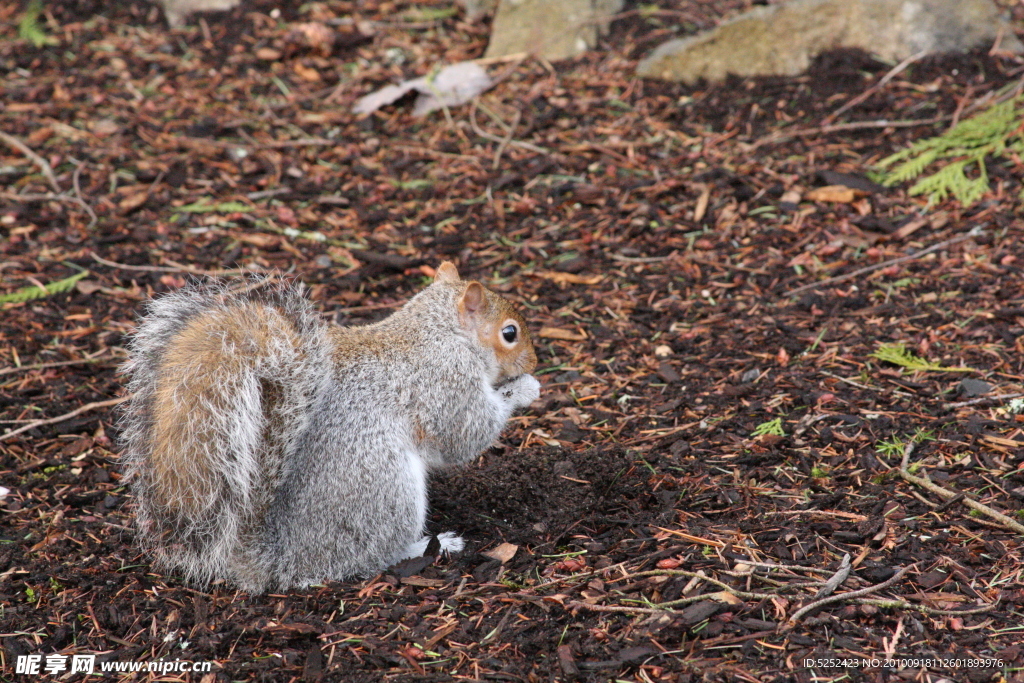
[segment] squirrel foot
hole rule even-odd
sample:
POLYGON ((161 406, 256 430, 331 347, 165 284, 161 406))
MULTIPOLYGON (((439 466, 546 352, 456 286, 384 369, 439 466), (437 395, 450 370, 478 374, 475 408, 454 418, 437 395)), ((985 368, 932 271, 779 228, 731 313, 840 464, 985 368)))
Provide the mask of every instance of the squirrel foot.
POLYGON ((524 408, 528 406, 539 397, 540 389, 540 382, 530 374, 523 374, 499 386, 497 390, 503 401, 514 408, 524 408))
MULTIPOLYGON (((453 532, 444 532, 436 535, 440 545, 440 553, 455 553, 460 552, 465 548, 465 543, 464 539, 453 532)), ((425 536, 421 540, 414 542, 407 547, 405 555, 405 559, 423 556, 433 536, 425 536)))

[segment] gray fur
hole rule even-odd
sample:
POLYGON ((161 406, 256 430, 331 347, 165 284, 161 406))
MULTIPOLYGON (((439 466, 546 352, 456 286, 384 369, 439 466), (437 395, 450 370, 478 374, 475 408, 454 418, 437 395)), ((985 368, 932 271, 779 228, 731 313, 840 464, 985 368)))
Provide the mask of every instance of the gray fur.
MULTIPOLYGON (((155 553, 159 566, 183 572, 188 580, 200 583, 223 577, 250 591, 302 586, 321 581, 371 575, 421 550, 426 508, 426 480, 430 470, 471 460, 495 439, 515 409, 529 405, 539 394, 539 382, 524 374, 494 389, 500 371, 494 354, 458 325, 457 286, 438 281, 386 320, 361 328, 329 328, 320 321, 299 287, 270 285, 265 291, 230 294, 223 284, 194 285, 151 302, 129 347, 129 359, 124 367, 133 396, 122 415, 124 463, 137 500, 140 540, 155 553), (287 328, 261 348, 232 348, 221 338, 223 358, 244 360, 221 368, 189 367, 190 373, 221 388, 216 401, 203 403, 189 390, 190 376, 172 378, 187 412, 180 433, 200 456, 183 452, 178 472, 203 490, 215 488, 214 496, 186 514, 161 502, 166 496, 152 463, 155 394, 166 347, 198 315, 242 305, 259 304, 262 321, 283 319, 287 328), (269 384, 279 391, 275 409, 264 404, 261 390, 269 384), (212 464, 212 475, 189 461, 190 457, 212 464), (295 332, 302 342, 298 353, 286 333, 295 332)), ((446 547, 461 549, 461 538, 445 537, 446 547)))

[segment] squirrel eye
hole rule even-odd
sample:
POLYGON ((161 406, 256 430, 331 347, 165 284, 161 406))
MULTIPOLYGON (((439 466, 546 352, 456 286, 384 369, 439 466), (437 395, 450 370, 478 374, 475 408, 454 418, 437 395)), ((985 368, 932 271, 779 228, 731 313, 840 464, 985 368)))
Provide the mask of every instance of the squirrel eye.
POLYGON ((501 330, 501 334, 505 342, 510 344, 515 342, 517 338, 518 332, 516 326, 511 324, 506 326, 501 330))

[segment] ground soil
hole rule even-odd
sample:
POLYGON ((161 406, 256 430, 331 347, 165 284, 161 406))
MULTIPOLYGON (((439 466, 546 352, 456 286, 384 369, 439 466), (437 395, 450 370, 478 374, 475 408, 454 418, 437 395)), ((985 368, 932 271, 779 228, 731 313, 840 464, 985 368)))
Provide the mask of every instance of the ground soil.
POLYGON ((484 53, 489 24, 430 13, 448 2, 325 2, 282 6, 258 0, 169 32, 154 5, 81 1, 49 4, 39 23, 55 42, 37 49, 16 35, 17 3, 0 4, 1 129, 40 156, 0 144, 0 295, 89 273, 57 294, 2 306, 0 329, 0 431, 65 416, 0 439, 0 602, 3 679, 36 680, 12 673, 18 655, 97 654, 102 661, 212 660, 208 674, 173 674, 161 680, 348 681, 1024 681, 1022 534, 967 506, 976 500, 1019 521, 1024 509, 1024 419, 1008 398, 1024 392, 1024 256, 1020 158, 992 159, 989 194, 969 209, 950 199, 930 207, 903 187, 881 188, 863 178, 878 160, 971 114, 975 101, 1021 78, 1022 60, 988 52, 920 60, 839 117, 831 114, 878 82, 892 68, 857 52, 825 54, 805 76, 689 87, 634 79, 635 60, 666 37, 712 25, 744 3, 667 0, 657 10, 630 4, 597 51, 554 66, 531 59, 488 64, 500 83, 475 103, 414 119, 408 99, 362 119, 349 113, 354 100, 375 88, 484 53), (464 534, 468 550, 435 563, 280 594, 248 595, 223 584, 197 588, 156 570, 134 542, 131 493, 121 483, 115 423, 123 345, 144 300, 181 286, 191 275, 258 266, 301 279, 326 317, 342 325, 376 321, 421 288, 443 258, 512 299, 525 311, 537 340, 543 395, 477 462, 433 480, 430 529, 464 534), (931 369, 908 369, 873 356, 885 344, 902 344, 931 369), (811 189, 839 183, 861 191, 840 201, 809 201, 811 189), (950 499, 900 474, 907 453, 907 473, 967 497, 950 499), (336 32, 327 44, 301 26, 312 21, 336 32), (798 611, 830 593, 838 599, 798 611))

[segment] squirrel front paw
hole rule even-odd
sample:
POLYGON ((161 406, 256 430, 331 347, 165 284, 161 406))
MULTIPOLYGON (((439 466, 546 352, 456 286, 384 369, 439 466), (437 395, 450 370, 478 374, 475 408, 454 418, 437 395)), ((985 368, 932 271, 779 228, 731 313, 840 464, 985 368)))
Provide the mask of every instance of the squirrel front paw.
POLYGON ((528 406, 539 397, 540 383, 536 378, 528 374, 523 374, 509 381, 497 389, 503 401, 515 408, 522 408, 528 406))

